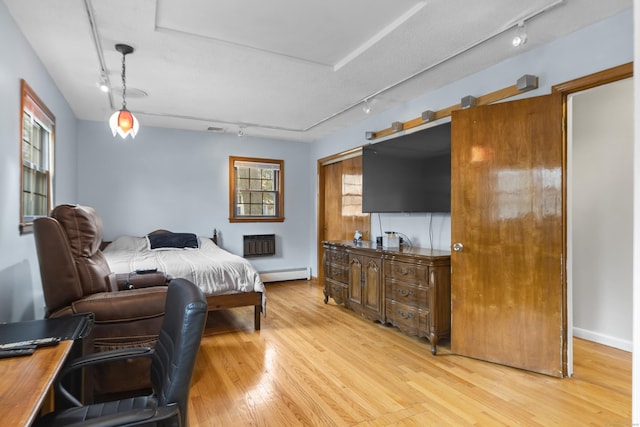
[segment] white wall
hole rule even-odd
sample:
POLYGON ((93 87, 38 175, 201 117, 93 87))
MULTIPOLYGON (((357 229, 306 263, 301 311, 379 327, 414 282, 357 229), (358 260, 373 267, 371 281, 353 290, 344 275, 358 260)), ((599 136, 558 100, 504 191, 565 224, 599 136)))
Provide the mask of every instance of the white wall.
POLYGON ((627 79, 575 94, 570 97, 569 120, 569 173, 568 192, 571 199, 568 204, 571 211, 569 225, 571 232, 569 258, 571 262, 569 281, 572 287, 574 336, 592 340, 631 351, 632 347, 632 312, 633 194, 633 79, 627 79))
POLYGON ((308 170, 309 144, 226 134, 142 127, 134 140, 113 137, 105 121, 101 122, 81 121, 78 126, 78 199, 80 203, 92 206, 98 211, 104 223, 104 238, 109 241, 125 233, 142 236, 155 229, 162 228, 177 232, 191 232, 210 237, 214 227, 221 232, 220 244, 230 252, 243 255, 243 234, 276 234, 276 256, 248 258, 259 271, 309 267, 309 245, 308 230, 313 228, 313 200, 316 195, 308 191, 312 176, 308 170), (228 158, 233 155, 284 160, 285 221, 280 223, 229 223, 228 158))
POLYGON ((0 290, 0 322, 24 320, 44 317, 44 305, 38 264, 33 235, 20 235, 18 226, 20 214, 20 79, 25 79, 56 117, 56 134, 55 155, 57 160, 54 181, 54 201, 76 201, 76 172, 75 135, 76 119, 50 77, 13 21, 4 3, 0 2, 0 79, 0 290))

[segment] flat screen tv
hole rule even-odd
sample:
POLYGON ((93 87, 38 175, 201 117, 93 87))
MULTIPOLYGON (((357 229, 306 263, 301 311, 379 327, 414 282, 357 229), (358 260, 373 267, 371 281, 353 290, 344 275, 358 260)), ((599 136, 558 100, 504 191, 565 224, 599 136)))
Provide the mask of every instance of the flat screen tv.
POLYGON ((450 212, 451 186, 451 129, 450 122, 442 124, 396 138, 363 147, 362 165, 363 180, 362 209, 366 213, 407 212, 450 212))

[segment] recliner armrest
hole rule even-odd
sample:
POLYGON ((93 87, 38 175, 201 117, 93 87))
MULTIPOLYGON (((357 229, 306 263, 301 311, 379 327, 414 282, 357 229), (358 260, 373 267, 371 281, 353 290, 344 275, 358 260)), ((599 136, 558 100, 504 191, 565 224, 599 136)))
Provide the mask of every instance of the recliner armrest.
POLYGON ((167 289, 165 286, 158 286, 148 288, 117 292, 103 292, 91 295, 73 302, 71 305, 74 313, 94 312, 96 323, 115 322, 119 323, 151 318, 164 315, 167 289))
POLYGON ((131 272, 126 274, 116 274, 116 282, 119 290, 127 290, 159 286, 168 286, 170 278, 166 273, 159 271, 141 274, 135 272, 131 272))

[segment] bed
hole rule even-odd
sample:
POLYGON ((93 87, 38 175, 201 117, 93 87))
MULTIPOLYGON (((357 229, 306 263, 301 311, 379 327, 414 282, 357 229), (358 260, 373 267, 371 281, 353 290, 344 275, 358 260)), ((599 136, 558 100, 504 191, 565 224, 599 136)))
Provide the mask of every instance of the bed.
POLYGON ((133 236, 121 236, 104 246, 103 253, 112 271, 117 274, 126 274, 137 271, 152 271, 156 269, 174 277, 186 278, 199 286, 206 296, 210 311, 247 306, 254 306, 254 330, 260 330, 260 312, 266 314, 266 296, 265 287, 258 273, 246 259, 224 250, 217 245, 217 236, 215 232, 213 238, 201 237, 188 233, 173 233, 167 230, 157 230, 143 237, 133 236))

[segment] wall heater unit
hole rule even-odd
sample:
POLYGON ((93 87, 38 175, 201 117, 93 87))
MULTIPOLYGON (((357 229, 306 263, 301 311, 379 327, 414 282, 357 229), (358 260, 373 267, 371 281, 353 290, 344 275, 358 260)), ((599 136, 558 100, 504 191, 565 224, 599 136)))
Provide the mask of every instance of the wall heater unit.
POLYGON ((244 257, 266 256, 275 254, 275 234, 267 234, 263 235, 243 235, 244 243, 244 257))

